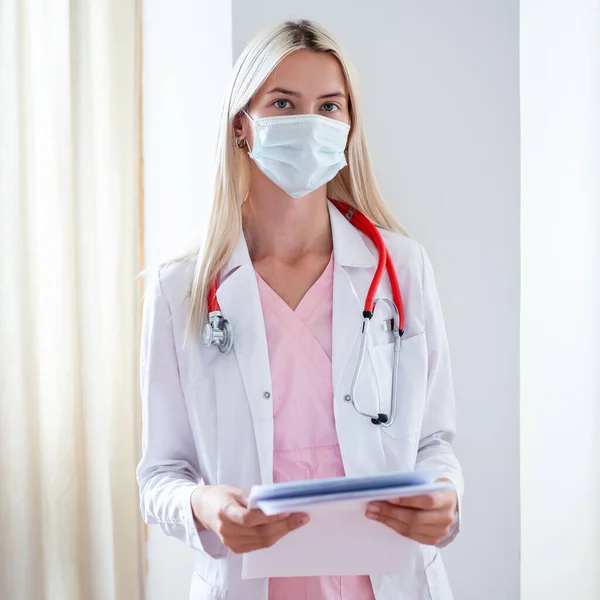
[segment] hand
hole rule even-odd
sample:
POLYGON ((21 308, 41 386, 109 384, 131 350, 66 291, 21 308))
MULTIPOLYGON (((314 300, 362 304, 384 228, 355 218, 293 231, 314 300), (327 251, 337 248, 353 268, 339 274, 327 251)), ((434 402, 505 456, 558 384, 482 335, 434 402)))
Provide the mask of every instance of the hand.
POLYGON ((406 537, 423 544, 430 545, 438 545, 448 534, 454 519, 458 500, 456 490, 446 490, 418 496, 389 500, 385 502, 373 502, 368 505, 366 514, 368 518, 379 521, 406 537))
POLYGON ((247 493, 230 486, 213 485, 196 488, 192 494, 191 503, 194 516, 200 528, 217 532, 223 544, 235 553, 244 553, 271 546, 288 533, 306 524, 309 520, 307 515, 301 513, 289 514, 283 514, 267 517, 261 510, 248 508, 247 493))

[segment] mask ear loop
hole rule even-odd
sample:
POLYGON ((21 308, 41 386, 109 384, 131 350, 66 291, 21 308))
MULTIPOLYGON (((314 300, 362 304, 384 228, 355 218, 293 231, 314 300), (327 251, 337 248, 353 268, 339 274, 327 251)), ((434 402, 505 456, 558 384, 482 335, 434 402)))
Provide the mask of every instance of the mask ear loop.
MULTIPOLYGON (((233 143, 239 149, 243 149, 245 145, 248 149, 248 153, 250 153, 251 149, 248 142, 248 139, 246 138, 241 139, 241 138, 235 135, 233 143)), ((246 110, 242 108, 240 112, 243 112, 252 123, 254 123, 254 119, 248 114, 246 110)))

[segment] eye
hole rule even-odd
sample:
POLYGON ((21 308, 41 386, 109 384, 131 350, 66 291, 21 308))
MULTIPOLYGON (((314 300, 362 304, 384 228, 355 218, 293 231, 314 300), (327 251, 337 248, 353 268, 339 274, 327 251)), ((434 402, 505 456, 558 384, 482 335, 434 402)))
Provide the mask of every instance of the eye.
POLYGON ((326 112, 334 112, 340 109, 338 105, 334 103, 329 102, 324 104, 323 104, 321 108, 326 112))
POLYGON ((284 109, 289 108, 292 106, 290 101, 286 99, 278 99, 272 104, 275 106, 280 109, 284 109))

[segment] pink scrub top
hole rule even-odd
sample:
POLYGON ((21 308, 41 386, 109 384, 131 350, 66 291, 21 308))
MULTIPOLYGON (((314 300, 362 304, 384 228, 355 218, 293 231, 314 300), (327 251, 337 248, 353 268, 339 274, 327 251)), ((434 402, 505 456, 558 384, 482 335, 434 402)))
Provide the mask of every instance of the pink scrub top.
MULTIPOLYGON (((280 482, 340 476, 345 475, 336 432, 333 409, 332 366, 331 362, 332 346, 333 256, 325 271, 306 294, 294 312, 257 274, 259 289, 265 324, 272 381, 274 412, 274 446, 273 469, 274 482, 280 482)), ((319 577, 271 578, 269 582, 269 600, 375 600, 369 576, 328 576, 319 577)))

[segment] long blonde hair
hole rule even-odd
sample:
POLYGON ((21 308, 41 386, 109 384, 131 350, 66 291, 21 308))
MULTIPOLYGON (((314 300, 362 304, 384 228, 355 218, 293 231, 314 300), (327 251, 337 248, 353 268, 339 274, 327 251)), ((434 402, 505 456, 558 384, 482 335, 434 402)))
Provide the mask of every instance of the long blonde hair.
POLYGON ((248 106, 252 98, 279 62, 292 52, 302 49, 333 54, 338 59, 345 73, 349 96, 351 127, 347 150, 347 166, 328 184, 327 197, 341 200, 354 207, 371 219, 377 226, 392 231, 405 232, 383 201, 375 179, 366 143, 357 89, 357 78, 353 67, 340 46, 328 32, 312 21, 298 20, 285 22, 261 32, 248 44, 233 68, 233 75, 222 106, 216 149, 216 169, 213 193, 213 202, 206 241, 202 248, 196 255, 196 263, 188 313, 187 333, 196 339, 207 319, 207 297, 210 284, 228 262, 242 233, 242 206, 248 197, 250 181, 249 155, 235 147, 233 123, 235 117, 248 106))

